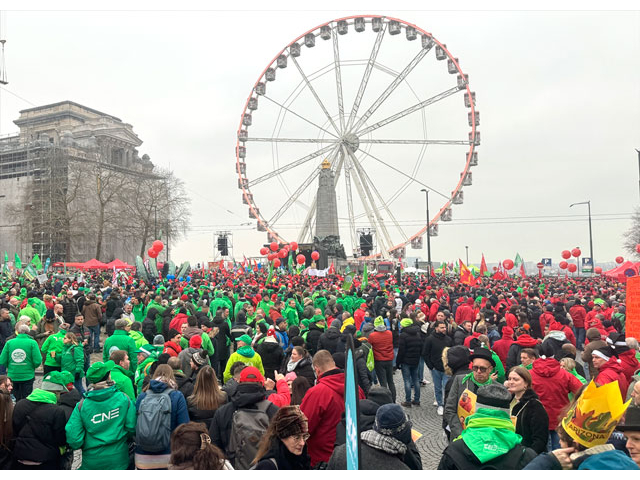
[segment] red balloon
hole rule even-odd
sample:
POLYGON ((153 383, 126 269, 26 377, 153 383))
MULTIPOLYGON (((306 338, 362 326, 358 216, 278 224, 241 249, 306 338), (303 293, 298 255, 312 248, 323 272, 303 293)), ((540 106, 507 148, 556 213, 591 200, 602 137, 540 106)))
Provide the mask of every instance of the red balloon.
POLYGON ((572 256, 577 258, 578 257, 581 255, 581 250, 578 248, 573 248, 571 252, 572 256))
POLYGON ((568 263, 565 261, 561 261, 559 264, 560 269, 564 269, 563 270, 567 268, 568 267, 568 263))
POLYGON ((498 270, 498 268, 494 266, 493 269, 494 272, 498 270))
POLYGON ((319 252, 315 251, 314 250, 311 254, 311 258, 315 261, 319 260, 320 256, 319 252))
POLYGON ((298 249, 298 243, 294 241, 289 244, 292 251, 297 251, 298 249))
POLYGON ((275 260, 274 258, 273 264, 274 268, 279 268, 281 266, 281 262, 280 259, 276 258, 275 260))
POLYGON ((288 253, 289 252, 285 249, 283 249, 278 252, 278 256, 283 259, 287 257, 288 253))
POLYGON ((617 262, 615 263, 622 264, 624 262, 624 258, 622 256, 618 256, 619 257, 616 257, 615 261, 617 262))
POLYGON ((596 267, 595 268, 594 270, 596 274, 602 274, 602 267, 598 267, 600 266, 596 267))
POLYGON ((278 243, 274 241, 275 242, 271 242, 270 247, 271 251, 276 252, 278 249, 278 243))
POLYGON ((514 267, 514 263, 512 260, 508 259, 503 261, 503 267, 508 270, 510 270, 514 267))
POLYGON ((561 255, 563 259, 569 259, 571 256, 571 252, 568 250, 563 250, 561 254, 561 255))
POLYGON ((160 240, 157 240, 153 242, 152 247, 156 252, 158 252, 162 251, 164 247, 164 243, 160 240))
POLYGON ((149 257, 151 258, 155 258, 158 256, 159 252, 155 251, 153 248, 149 248, 147 252, 149 257))
POLYGON ((273 253, 270 253, 267 258, 268 258, 269 261, 272 261, 277 258, 277 254, 273 253))
POLYGON ((577 265, 572 263, 568 265, 568 271, 572 273, 573 273, 577 271, 577 265))
POLYGON ((636 252, 639 253, 640 253, 640 244, 637 244, 636 247, 636 252))
POLYGON ((306 259, 304 255, 303 254, 299 254, 296 258, 297 263, 300 265, 302 265, 306 263, 306 259))
POLYGON ((269 250, 265 247, 262 247, 260 250, 260 254, 264 256, 268 254, 269 250))

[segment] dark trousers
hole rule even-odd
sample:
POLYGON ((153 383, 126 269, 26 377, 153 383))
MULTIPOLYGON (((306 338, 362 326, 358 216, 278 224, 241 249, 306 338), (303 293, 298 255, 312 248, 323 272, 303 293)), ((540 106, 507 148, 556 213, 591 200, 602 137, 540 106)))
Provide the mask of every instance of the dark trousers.
POLYGON ((45 375, 45 376, 49 373, 53 371, 61 371, 61 367, 57 366, 43 365, 43 375, 45 375))
POLYGON ((394 382, 393 377, 393 360, 389 361, 375 361, 375 371, 381 386, 389 389, 391 393, 394 404, 396 400, 396 391, 394 382))
POLYGON ((34 379, 30 379, 32 380, 18 381, 12 380, 13 386, 13 394, 16 399, 16 402, 20 400, 25 398, 32 393, 33 389, 34 379))

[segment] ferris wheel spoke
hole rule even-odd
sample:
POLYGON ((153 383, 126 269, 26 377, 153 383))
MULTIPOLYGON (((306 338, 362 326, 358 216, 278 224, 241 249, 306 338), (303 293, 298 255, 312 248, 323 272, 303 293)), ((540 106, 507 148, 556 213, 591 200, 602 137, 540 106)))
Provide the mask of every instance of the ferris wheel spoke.
POLYGON ((248 182, 249 187, 252 187, 256 185, 272 178, 279 175, 284 172, 299 166, 303 164, 336 148, 336 144, 331 144, 317 151, 305 156, 255 179, 255 180, 248 182))
POLYGON ((308 88, 318 103, 320 107, 323 111, 328 120, 339 135, 341 132, 337 126, 314 88, 297 61, 295 57, 290 56, 294 63, 308 88))
POLYGON ((357 132, 357 136, 361 137, 376 129, 393 122, 419 110, 425 107, 433 104, 460 91, 457 87, 454 87, 430 98, 416 104, 389 117, 369 126, 362 130, 357 132))
POLYGON ((358 140, 360 144, 395 144, 418 145, 468 145, 472 143, 467 140, 440 140, 418 139, 409 140, 391 139, 366 139, 362 140, 358 140))
POLYGON ((344 168, 345 176, 345 183, 347 196, 348 216, 349 216, 350 232, 352 248, 352 251, 355 252, 357 248, 357 237, 355 227, 355 218, 354 213, 352 192, 351 185, 351 180, 350 167, 346 164, 344 168))
POLYGON ((380 48, 385 33, 388 25, 384 23, 384 27, 380 29, 373 47, 362 79, 352 107, 347 126, 347 132, 351 129, 354 120, 360 106, 360 103, 364 94, 380 48))
POLYGON ((325 129, 313 122, 302 116, 280 103, 265 95, 263 97, 268 100, 290 113, 308 123, 320 130, 330 135, 335 138, 339 138, 334 133, 329 131, 325 129))
POLYGON ((341 74, 340 63, 340 59, 338 41, 338 36, 337 31, 334 30, 332 37, 333 37, 333 49, 335 70, 338 105, 339 116, 340 126, 340 132, 344 134, 344 114, 343 95, 341 74))
POLYGON ((421 49, 420 51, 387 88, 376 100, 363 115, 352 129, 352 131, 358 131, 360 128, 368 119, 392 93, 426 55, 429 50, 427 49, 421 49))
POLYGON ((437 190, 409 175, 405 173, 393 166, 371 154, 363 150, 360 151, 374 160, 386 166, 391 169, 410 180, 443 197, 449 200, 449 196, 445 195, 437 190))
POLYGON ((273 226, 292 205, 298 200, 300 196, 318 176, 320 172, 320 169, 316 168, 311 173, 300 185, 297 190, 293 193, 267 223, 269 226, 273 226))
POLYGON ((362 183, 362 187, 371 207, 373 214, 377 220, 378 224, 378 228, 382 233, 387 245, 386 251, 393 245, 392 241, 385 224, 380 214, 370 190, 363 172, 360 167, 359 163, 353 154, 349 149, 343 147, 343 150, 346 150, 351 160, 351 164, 354 168, 355 173, 354 178, 357 184, 361 182, 362 183))
POLYGON ((289 138, 267 137, 248 137, 246 142, 264 142, 295 143, 327 143, 334 144, 340 141, 337 139, 327 139, 309 138, 305 139, 299 138, 289 138))
POLYGON ((359 162, 355 155, 351 154, 351 157, 366 185, 368 183, 390 218, 392 222, 396 228, 400 233, 404 242, 406 242, 408 238, 406 234, 396 219, 388 205, 384 200, 373 182, 366 171, 359 162))

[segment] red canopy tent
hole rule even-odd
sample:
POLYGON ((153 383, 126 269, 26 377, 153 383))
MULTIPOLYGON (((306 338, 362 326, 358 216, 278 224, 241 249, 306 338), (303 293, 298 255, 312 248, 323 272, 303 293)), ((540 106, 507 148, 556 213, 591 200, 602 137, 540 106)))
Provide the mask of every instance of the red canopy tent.
POLYGON ((627 277, 625 274, 625 270, 632 269, 638 274, 640 266, 640 262, 634 263, 630 261, 625 261, 625 262, 614 268, 610 270, 603 273, 604 276, 615 278, 619 281, 626 282, 627 277))
POLYGON ((94 258, 86 262, 80 266, 80 268, 85 269, 105 269, 109 268, 107 264, 101 262, 94 258))
POLYGON ((116 259, 112 261, 107 264, 107 268, 112 269, 115 267, 116 270, 121 269, 133 269, 136 267, 131 265, 130 265, 116 258, 116 259))

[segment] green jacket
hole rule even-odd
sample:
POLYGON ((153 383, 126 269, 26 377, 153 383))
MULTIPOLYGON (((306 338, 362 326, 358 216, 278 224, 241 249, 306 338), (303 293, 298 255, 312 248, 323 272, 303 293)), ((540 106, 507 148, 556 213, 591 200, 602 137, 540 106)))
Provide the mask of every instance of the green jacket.
POLYGON ((135 320, 139 322, 143 322, 145 317, 146 317, 146 310, 145 306, 141 303, 137 304, 139 305, 134 305, 133 308, 132 313, 134 314, 135 320))
POLYGON ((238 314, 245 304, 246 304, 250 303, 246 301, 237 301, 234 308, 234 317, 233 315, 234 320, 236 320, 238 314))
POLYGON ((149 343, 144 337, 142 333, 137 331, 131 330, 128 334, 134 341, 137 349, 141 348, 140 347, 149 343))
POLYGON ((35 370, 42 363, 42 356, 37 343, 29 334, 18 334, 16 338, 9 340, 5 345, 0 355, 0 364, 7 366, 8 376, 12 381, 25 381, 33 379, 35 370))
POLYGON ((126 470, 129 463, 129 458, 127 438, 135 433, 136 423, 137 418, 135 404, 123 393, 117 390, 115 385, 102 389, 89 390, 82 401, 76 405, 65 429, 68 443, 73 450, 82 449, 82 463, 79 469, 86 470, 126 470))
MULTIPOLYGON (((158 356, 163 352, 161 350, 155 354, 149 355, 137 368, 135 373, 134 380, 136 386, 137 392, 142 392, 143 381, 149 366, 158 359, 158 356)), ((164 348, 162 345, 162 349, 164 348)))
POLYGON ((250 346, 245 346, 238 349, 237 351, 230 355, 226 365, 223 377, 223 382, 226 383, 232 376, 230 371, 232 365, 236 362, 241 362, 247 365, 257 367, 263 376, 264 374, 264 369, 260 355, 253 350, 250 346))
POLYGON ((130 366, 129 370, 133 373, 135 373, 137 365, 137 354, 135 353, 137 349, 135 340, 124 330, 115 330, 113 335, 105 340, 103 351, 103 361, 105 362, 109 360, 111 353, 118 350, 123 350, 127 352, 130 360, 130 366))
POLYGON ((66 331, 64 330, 59 330, 58 332, 47 337, 41 349, 44 357, 44 365, 56 367, 61 367, 61 356, 64 344, 63 341, 66 331), (50 354, 55 351, 55 358, 50 354))
POLYGON ((287 321, 287 328, 290 328, 292 326, 298 326, 300 322, 299 319, 297 310, 295 307, 287 306, 283 312, 283 316, 287 321))
POLYGON ((134 385, 133 381, 134 375, 128 370, 126 370, 121 366, 117 364, 111 372, 111 378, 115 383, 116 389, 124 393, 133 401, 135 401, 136 397, 134 389, 134 385))
POLYGON ((257 308, 262 308, 266 316, 270 315, 269 314, 270 309, 274 304, 275 303, 267 299, 266 302, 264 298, 259 302, 257 308))
POLYGON ((71 373, 74 377, 78 374, 82 377, 84 377, 84 350, 82 345, 75 345, 71 344, 67 345, 63 345, 63 349, 60 357, 61 363, 61 370, 71 373))
MULTIPOLYGON (((207 353, 210 356, 214 354, 214 348, 210 338, 207 333, 201 333, 202 343, 202 347, 207 353)), ((189 347, 189 341, 183 336, 180 341, 180 346, 183 350, 189 347)))
POLYGON ((41 318, 41 316, 37 310, 33 307, 27 304, 19 313, 19 317, 23 316, 23 315, 27 316, 31 319, 30 324, 31 329, 32 327, 37 325, 41 318))

